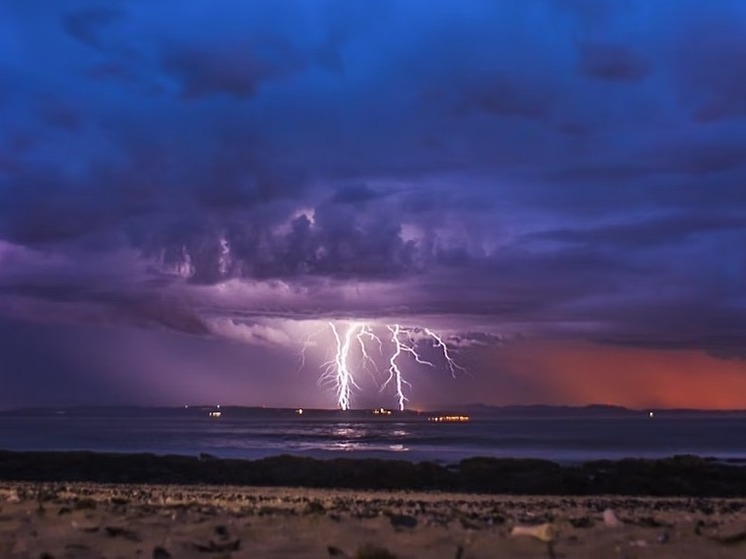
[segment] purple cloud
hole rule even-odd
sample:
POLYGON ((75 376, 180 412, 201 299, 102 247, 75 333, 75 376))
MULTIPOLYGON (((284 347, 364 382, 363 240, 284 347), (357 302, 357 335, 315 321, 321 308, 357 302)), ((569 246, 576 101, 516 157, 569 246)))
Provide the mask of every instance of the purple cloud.
POLYGON ((275 332, 240 320, 331 318, 401 319, 459 323, 451 338, 464 347, 496 344, 519 335, 646 346, 699 348, 720 355, 737 355, 746 337, 743 327, 746 153, 740 37, 746 36, 746 14, 738 2, 711 4, 571 1, 522 3, 474 1, 428 4, 384 2, 250 3, 230 1, 219 11, 195 2, 133 3, 116 12, 92 2, 60 2, 54 17, 44 17, 21 2, 0 7, 0 163, 0 238, 5 248, 0 275, 0 311, 16 320, 108 324, 266 342, 275 332))

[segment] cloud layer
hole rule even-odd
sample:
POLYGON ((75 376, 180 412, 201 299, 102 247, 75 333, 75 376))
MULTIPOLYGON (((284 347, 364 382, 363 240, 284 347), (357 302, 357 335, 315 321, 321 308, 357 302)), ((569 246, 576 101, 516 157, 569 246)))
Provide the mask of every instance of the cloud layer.
POLYGON ((194 1, 108 3, 66 0, 40 11, 36 2, 10 1, 0 9, 0 307, 6 315, 26 320, 123 324, 265 341, 263 317, 432 317, 447 324, 447 316, 474 339, 492 340, 504 333, 656 348, 703 349, 719 357, 744 357, 746 332, 746 76, 740 52, 746 49, 746 10, 741 2, 538 0, 534 2, 225 1, 219 9, 194 1), (254 326, 231 322, 249 316, 258 321, 254 326))

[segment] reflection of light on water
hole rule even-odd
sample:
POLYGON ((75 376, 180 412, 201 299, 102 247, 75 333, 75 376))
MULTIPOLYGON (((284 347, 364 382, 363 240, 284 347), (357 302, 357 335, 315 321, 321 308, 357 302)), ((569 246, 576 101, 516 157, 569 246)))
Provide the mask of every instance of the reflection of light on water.
POLYGON ((366 437, 368 434, 366 428, 357 428, 346 425, 335 428, 332 433, 335 438, 347 438, 360 439, 366 437))
POLYGON ((364 445, 352 442, 347 441, 341 442, 333 443, 326 448, 333 450, 347 451, 364 450, 364 445))
MULTIPOLYGON (((388 445, 388 449, 395 452, 404 452, 409 451, 409 448, 403 444, 400 443, 388 445)), ((410 434, 407 430, 403 429, 394 429, 391 433, 392 437, 400 438, 404 438, 409 436, 410 434)))
POLYGON ((401 439, 409 437, 411 433, 406 429, 401 428, 391 429, 379 429, 364 425, 350 424, 339 424, 330 429, 330 440, 325 444, 320 444, 318 448, 328 450, 349 452, 354 451, 382 451, 405 452, 411 450, 402 443, 392 444, 384 439, 396 438, 401 439))
POLYGON ((364 450, 366 447, 365 443, 357 442, 368 436, 368 431, 364 427, 347 424, 343 424, 332 429, 331 434, 333 439, 342 439, 340 440, 335 440, 327 445, 321 445, 331 450, 346 451, 364 450))

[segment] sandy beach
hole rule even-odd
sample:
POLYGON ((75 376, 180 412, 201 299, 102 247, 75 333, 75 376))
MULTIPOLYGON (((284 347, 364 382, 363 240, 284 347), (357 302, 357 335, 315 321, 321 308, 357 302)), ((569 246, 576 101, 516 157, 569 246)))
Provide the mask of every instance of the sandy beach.
POLYGON ((429 492, 395 492, 282 488, 2 482, 0 486, 0 557, 29 558, 233 557, 320 558, 434 558, 453 559, 509 557, 524 558, 644 558, 648 557, 741 558, 746 555, 746 499, 595 497, 522 497, 429 492), (538 525, 538 535, 518 534, 538 525))

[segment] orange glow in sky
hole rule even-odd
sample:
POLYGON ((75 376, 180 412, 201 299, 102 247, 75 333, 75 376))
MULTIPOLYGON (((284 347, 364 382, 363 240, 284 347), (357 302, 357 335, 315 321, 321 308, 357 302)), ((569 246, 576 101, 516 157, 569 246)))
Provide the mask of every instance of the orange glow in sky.
POLYGON ((525 374, 540 387, 541 399, 547 403, 577 405, 596 403, 620 405, 633 408, 661 407, 676 408, 727 409, 746 409, 746 361, 738 359, 719 359, 701 351, 691 350, 674 351, 585 344, 563 345, 553 343, 541 344, 534 342, 509 351, 508 363, 512 363, 515 370, 532 371, 525 374), (530 349, 526 345, 539 346, 530 349))

